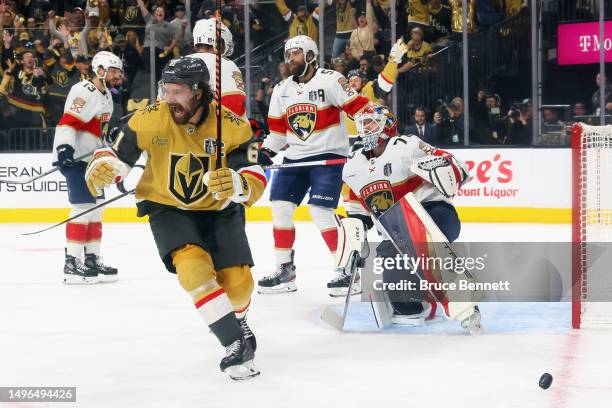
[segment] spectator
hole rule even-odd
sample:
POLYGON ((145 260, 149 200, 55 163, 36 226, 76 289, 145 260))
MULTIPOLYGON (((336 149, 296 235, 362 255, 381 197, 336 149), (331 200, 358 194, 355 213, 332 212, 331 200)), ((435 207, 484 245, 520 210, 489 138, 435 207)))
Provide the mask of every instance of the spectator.
POLYGON ((288 8, 285 0, 276 0, 276 4, 279 11, 282 15, 284 20, 289 24, 289 38, 299 35, 307 35, 318 44, 318 31, 319 7, 315 8, 312 14, 309 14, 306 6, 301 5, 297 7, 297 10, 294 15, 292 10, 288 8))
POLYGON ((543 123, 544 125, 553 126, 564 126, 564 123, 558 119, 558 115, 557 111, 552 108, 543 108, 542 112, 543 118, 543 123))
POLYGON ((55 126, 59 121, 63 113, 65 101, 72 86, 78 83, 83 78, 79 71, 75 65, 74 59, 69 49, 68 43, 54 38, 52 45, 47 52, 45 59, 45 64, 49 73, 50 83, 47 96, 46 105, 46 112, 51 126, 55 126))
POLYGON ((445 46, 451 32, 451 24, 452 16, 451 9, 447 4, 443 4, 441 0, 429 0, 429 8, 431 20, 432 35, 431 37, 432 45, 444 47, 445 46))
POLYGON ((471 137, 472 140, 484 145, 499 144, 506 139, 508 123, 507 118, 501 114, 501 99, 499 95, 481 90, 478 94, 478 100, 474 105, 474 118, 477 125, 476 127, 478 134, 471 137))
POLYGON ((505 7, 505 13, 507 17, 512 17, 520 13, 523 9, 527 8, 527 3, 526 5, 525 0, 506 0, 504 1, 505 7))
POLYGON ((85 56, 78 56, 75 61, 75 64, 79 73, 81 77, 81 80, 85 79, 89 77, 90 69, 90 60, 85 56))
POLYGON ((418 64, 420 69, 423 68, 433 52, 430 45, 427 42, 423 41, 423 32, 420 27, 416 27, 411 30, 410 36, 411 38, 407 44, 408 48, 403 65, 399 68, 399 72, 402 73, 410 70, 418 64))
POLYGON ((513 106, 508 113, 508 134, 507 138, 504 142, 504 144, 518 145, 527 145, 531 144, 533 128, 532 119, 533 111, 531 101, 528 98, 521 103, 513 106))
POLYGON ((59 38, 64 42, 65 39, 68 43, 73 59, 80 55, 85 55, 86 40, 85 36, 81 37, 80 29, 84 27, 84 16, 82 10, 78 7, 74 8, 72 13, 64 13, 69 16, 65 18, 56 27, 55 13, 53 10, 49 11, 49 29, 51 34, 59 38), (61 30, 61 26, 66 26, 68 31, 61 30), (63 39, 63 37, 67 32, 67 37, 63 39))
POLYGON ((186 55, 190 53, 192 47, 193 41, 191 25, 186 16, 186 10, 184 5, 180 4, 175 7, 174 14, 175 18, 169 24, 175 29, 177 41, 177 46, 175 49, 175 56, 186 55))
MULTIPOLYGON (((126 38, 123 34, 118 34, 115 38, 115 46, 113 49, 113 53, 122 59, 124 72, 126 79, 126 84, 128 85, 132 83, 140 66, 142 66, 142 58, 140 52, 131 44, 129 44, 126 38)), ((136 33, 132 31, 134 39, 137 41, 136 33)))
POLYGON ((411 135, 415 135, 425 142, 434 145, 438 145, 437 134, 435 130, 435 125, 426 121, 427 111, 425 107, 420 106, 415 109, 414 117, 415 123, 406 127, 404 134, 411 135))
POLYGON ((349 43, 353 30, 356 29, 356 11, 353 5, 356 0, 327 0, 327 4, 331 6, 332 4, 335 6, 336 22, 336 32, 332 49, 332 58, 336 58, 342 55, 346 45, 349 43))
POLYGON ((137 51, 141 58, 143 57, 144 49, 144 47, 142 46, 136 31, 132 30, 128 30, 126 34, 127 43, 137 51))
POLYGON ((284 62, 278 63, 278 72, 272 80, 266 77, 262 78, 258 89, 256 93, 255 100, 260 113, 266 119, 268 115, 268 106, 267 102, 272 93, 274 87, 280 82, 290 77, 289 65, 284 62))
MULTIPOLYGON (((463 26, 462 13, 462 0, 448 0, 451 7, 452 16, 451 25, 451 31, 452 29, 451 38, 455 41, 461 41, 462 39, 463 26)), ((473 33, 474 29, 474 14, 476 6, 476 0, 468 0, 467 23, 467 30, 468 34, 473 33)))
POLYGON ((582 102, 578 102, 573 105, 572 110, 572 117, 580 116, 584 116, 587 115, 586 105, 582 102))
POLYGON ((477 17, 479 26, 483 29, 487 29, 493 25, 505 19, 505 13, 503 9, 502 10, 503 5, 498 2, 494 0, 478 0, 476 15, 477 17))
POLYGON ((134 31, 138 35, 140 42, 144 38, 145 28, 145 21, 143 16, 142 9, 138 5, 137 0, 119 0, 122 5, 119 11, 121 15, 120 22, 122 31, 127 35, 127 31, 134 31))
POLYGON ((358 27, 352 31, 350 38, 351 55, 356 59, 360 59, 364 56, 370 58, 374 55, 374 32, 376 28, 373 23, 372 14, 366 15, 366 12, 361 11, 358 16, 358 27))
MULTIPOLYGON (((447 119, 442 117, 443 112, 436 112, 434 115, 434 122, 436 126, 436 134, 434 137, 439 141, 439 145, 448 146, 452 146, 463 145, 465 136, 464 117, 464 106, 463 99, 459 97, 454 97, 448 105, 449 106, 442 108, 447 110, 448 115, 447 119)), ((477 136, 471 120, 469 123, 470 137, 475 138, 473 137, 477 136)))
MULTIPOLYGON (((599 72, 596 76, 596 80, 597 90, 593 94, 591 99, 593 108, 594 115, 599 115, 600 107, 600 95, 601 77, 599 72)), ((608 80, 608 76, 606 74, 604 89, 604 98, 607 100, 612 94, 612 86, 608 80)))
POLYGON ((112 44, 112 39, 107 28, 100 25, 99 13, 98 9, 93 9, 86 13, 85 26, 80 35, 82 36, 85 41, 87 46, 83 47, 84 54, 91 58, 99 51, 104 50, 110 51, 112 44))
POLYGON ((146 24, 145 31, 144 56, 144 61, 146 70, 155 75, 156 81, 158 80, 164 67, 173 57, 173 51, 177 43, 176 34, 175 30, 171 24, 165 20, 165 11, 164 7, 157 7, 154 12, 154 17, 150 14, 142 0, 137 0, 146 24), (151 48, 154 48, 155 58, 155 67, 150 67, 150 61, 149 54, 151 48))
POLYGON ((430 11, 428 4, 428 0, 407 0, 407 18, 408 24, 406 28, 406 33, 411 32, 412 29, 417 27, 420 28, 424 39, 431 41, 430 37, 432 32, 431 28, 430 11))
MULTIPOLYGON (((23 49, 16 59, 9 63, 9 67, 3 74, 11 77, 6 88, 8 92, 8 103, 15 108, 15 112, 11 119, 11 127, 47 127, 45 116, 45 109, 43 103, 47 91, 48 79, 42 68, 38 66, 33 49, 23 49)), ((10 50, 10 44, 4 43, 5 49, 10 50)))
POLYGON ((332 68, 336 71, 346 76, 346 75, 348 71, 347 66, 345 61, 343 57, 332 58, 332 68))

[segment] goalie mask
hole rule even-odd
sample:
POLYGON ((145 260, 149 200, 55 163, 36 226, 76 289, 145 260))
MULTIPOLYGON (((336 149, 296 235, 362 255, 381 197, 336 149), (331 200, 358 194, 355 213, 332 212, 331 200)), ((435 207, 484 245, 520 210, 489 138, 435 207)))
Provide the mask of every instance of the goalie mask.
POLYGON ((359 136, 361 137, 364 152, 370 151, 389 138, 397 135, 397 120, 394 114, 386 106, 378 105, 368 105, 360 112, 354 118, 359 136))

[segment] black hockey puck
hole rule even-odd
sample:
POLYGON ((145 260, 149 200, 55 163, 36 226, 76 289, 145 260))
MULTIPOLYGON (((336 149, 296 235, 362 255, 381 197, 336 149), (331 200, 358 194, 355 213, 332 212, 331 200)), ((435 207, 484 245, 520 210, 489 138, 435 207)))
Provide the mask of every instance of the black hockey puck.
POLYGON ((543 389, 547 389, 551 386, 553 379, 552 375, 548 373, 544 373, 540 378, 539 382, 539 386, 543 389))

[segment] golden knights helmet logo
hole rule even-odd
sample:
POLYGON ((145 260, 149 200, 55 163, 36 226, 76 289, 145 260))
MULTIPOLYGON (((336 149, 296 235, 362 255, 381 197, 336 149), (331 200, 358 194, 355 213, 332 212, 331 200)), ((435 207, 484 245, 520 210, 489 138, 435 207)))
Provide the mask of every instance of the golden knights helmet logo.
POLYGON ((376 181, 365 186, 360 191, 360 196, 363 197, 363 201, 375 216, 380 216, 394 204, 394 198, 391 184, 387 181, 376 181))
POLYGON ((304 141, 310 137, 315 128, 317 117, 317 107, 315 104, 303 103, 292 105, 287 108, 287 120, 290 128, 297 137, 304 141))
POLYGON ((196 202, 206 195, 208 190, 203 181, 204 174, 208 171, 208 162, 209 158, 205 156, 196 156, 191 152, 187 154, 182 154, 170 153, 169 185, 168 188, 172 195, 182 203, 190 205, 196 202))

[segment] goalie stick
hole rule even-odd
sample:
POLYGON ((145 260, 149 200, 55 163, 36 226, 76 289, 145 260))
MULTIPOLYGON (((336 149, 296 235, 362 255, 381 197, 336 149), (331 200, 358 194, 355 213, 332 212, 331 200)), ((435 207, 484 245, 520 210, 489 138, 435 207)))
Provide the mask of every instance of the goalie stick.
MULTIPOLYGON (((61 166, 59 165, 54 167, 38 175, 28 179, 22 180, 18 180, 0 179, 0 183, 13 184, 18 184, 22 185, 31 183, 55 172, 60 170, 61 166)), ((80 161, 92 155, 95 151, 91 151, 74 159, 74 163, 80 161)), ((126 115, 118 119, 123 122, 131 117, 135 112, 126 115)))

